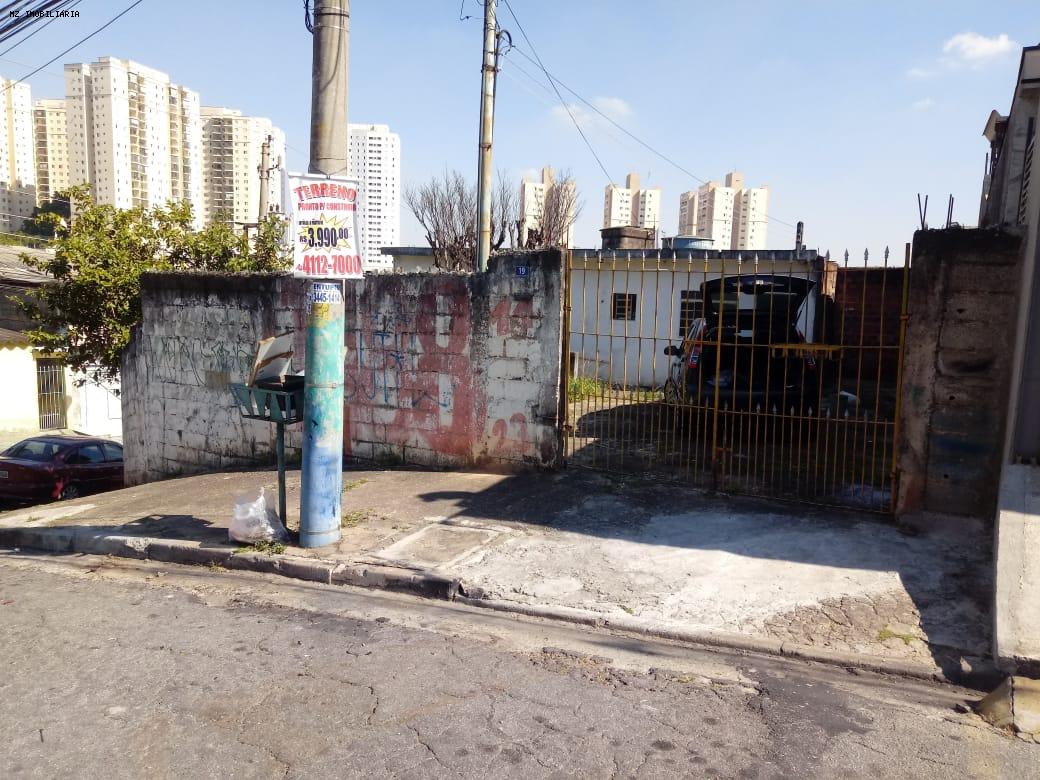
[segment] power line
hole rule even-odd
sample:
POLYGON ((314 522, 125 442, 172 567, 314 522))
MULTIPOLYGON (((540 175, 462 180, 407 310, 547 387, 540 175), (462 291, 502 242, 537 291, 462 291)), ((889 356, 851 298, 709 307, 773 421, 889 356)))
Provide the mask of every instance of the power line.
MULTIPOLYGON (((30 33, 0 53, 0 57, 2 57, 28 40, 47 27, 59 18, 58 16, 53 16, 44 24, 36 28, 30 33)), ((69 11, 81 2, 82 0, 74 0, 69 7, 69 11)))
MULTIPOLYGON (((708 181, 700 177, 637 136, 604 112, 599 108, 545 69, 535 53, 534 59, 520 48, 514 46, 508 51, 515 51, 532 63, 540 67, 551 84, 558 84, 598 115, 643 147, 684 174, 705 185, 708 181)), ((796 225, 768 214, 767 218, 779 224, 794 228, 796 225)))
MULTIPOLYGON (((75 4, 75 0, 23 0, 23 2, 9 3, 0 9, 0 42, 5 41, 19 34, 24 30, 38 25, 44 19, 50 17, 50 22, 59 16, 50 16, 60 12, 71 3, 75 4)), ((48 22, 42 26, 47 26, 48 22)))
POLYGON ((5 88, 5 92, 9 90, 14 84, 23 82, 48 66, 102 31, 140 4, 144 0, 136 0, 104 24, 57 55, 40 66, 16 81, 8 84, 5 88))
POLYGON ((608 182, 613 183, 611 176, 576 119, 570 107, 564 99, 554 81, 541 61, 533 44, 519 21, 508 0, 503 0, 504 4, 534 55, 538 66, 546 75, 553 89, 585 144, 603 172, 608 182))

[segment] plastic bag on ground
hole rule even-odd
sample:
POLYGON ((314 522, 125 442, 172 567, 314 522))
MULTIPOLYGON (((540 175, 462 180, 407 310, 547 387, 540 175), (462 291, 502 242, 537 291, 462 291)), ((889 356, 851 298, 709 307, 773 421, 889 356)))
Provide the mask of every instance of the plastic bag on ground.
POLYGON ((275 511, 269 507, 265 489, 261 488, 258 492, 237 497, 232 518, 228 530, 230 540, 243 543, 250 544, 267 541, 277 541, 284 542, 289 540, 288 532, 279 519, 275 511))

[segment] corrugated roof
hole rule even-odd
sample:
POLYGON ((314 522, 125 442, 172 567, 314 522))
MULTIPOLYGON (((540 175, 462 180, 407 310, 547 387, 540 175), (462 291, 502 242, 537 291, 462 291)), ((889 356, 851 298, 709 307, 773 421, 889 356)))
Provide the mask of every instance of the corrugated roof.
POLYGON ((25 334, 21 332, 4 328, 0 328, 0 348, 9 348, 29 346, 30 342, 25 334))
POLYGON ((21 260, 20 255, 24 253, 43 259, 52 257, 51 253, 44 250, 20 246, 0 245, 0 281, 5 281, 23 284, 36 285, 42 284, 49 280, 49 276, 29 267, 21 260))

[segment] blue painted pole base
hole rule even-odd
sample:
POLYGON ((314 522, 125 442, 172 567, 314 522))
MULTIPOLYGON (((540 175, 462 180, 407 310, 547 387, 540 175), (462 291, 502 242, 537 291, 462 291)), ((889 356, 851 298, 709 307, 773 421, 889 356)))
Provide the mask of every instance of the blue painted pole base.
POLYGON ((308 319, 301 475, 300 543, 303 548, 319 547, 335 543, 341 538, 342 470, 343 466, 343 403, 344 304, 339 283, 314 282, 308 295, 308 319))

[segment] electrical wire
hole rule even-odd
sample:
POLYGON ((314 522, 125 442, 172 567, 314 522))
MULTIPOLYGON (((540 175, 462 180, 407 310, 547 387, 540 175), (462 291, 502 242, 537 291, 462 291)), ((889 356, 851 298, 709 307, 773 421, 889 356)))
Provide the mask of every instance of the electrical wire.
POLYGON ((550 84, 582 139, 607 179, 608 183, 613 183, 612 178, 575 117, 571 108, 565 100, 541 60, 534 46, 512 8, 508 0, 503 0, 504 5, 533 53, 539 67, 549 80, 550 84))
POLYGON ((75 4, 76 0, 29 0, 18 3, 11 3, 0 10, 0 42, 5 41, 19 34, 24 30, 37 26, 44 19, 50 19, 45 26, 59 17, 49 15, 61 11, 71 4, 75 4))
POLYGON ((5 88, 4 92, 9 91, 14 84, 23 82, 48 66, 102 31, 140 4, 144 0, 136 0, 115 16, 110 19, 104 24, 57 55, 32 71, 16 81, 9 83, 5 88))
MULTIPOLYGON (((514 46, 503 54, 515 51, 533 64, 541 68, 547 79, 557 84, 568 92, 594 112, 641 146, 686 175, 702 184, 706 184, 707 180, 700 177, 634 134, 600 109, 594 104, 545 69, 537 58, 537 53, 533 58, 519 47, 514 46)), ((795 225, 772 215, 767 215, 768 220, 796 229, 795 225)))
MULTIPOLYGON (((28 40, 57 20, 59 17, 55 16, 50 18, 46 23, 38 27, 20 40, 16 42, 2 52, 0 52, 0 58, 27 41, 28 40)), ((82 0, 74 0, 69 7, 70 10, 80 3, 82 0)))

